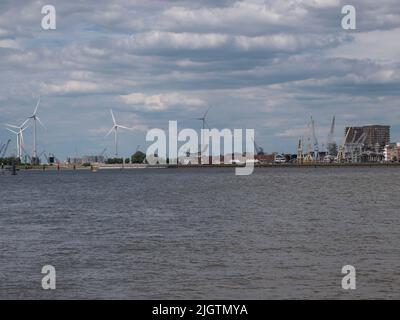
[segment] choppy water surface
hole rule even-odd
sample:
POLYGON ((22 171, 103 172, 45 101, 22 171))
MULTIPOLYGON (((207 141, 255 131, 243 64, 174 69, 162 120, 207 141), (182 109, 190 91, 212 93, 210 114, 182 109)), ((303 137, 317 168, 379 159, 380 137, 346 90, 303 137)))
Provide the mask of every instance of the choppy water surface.
POLYGON ((48 298, 175 299, 235 299, 400 298, 400 170, 393 168, 264 168, 247 177, 236 177, 232 169, 167 169, 115 171, 21 172, 16 176, 0 175, 0 298, 48 298), (341 289, 341 267, 349 263, 357 268, 357 290, 349 292, 341 289), (52 291, 41 290, 41 267, 48 263, 57 269, 57 289, 52 291))

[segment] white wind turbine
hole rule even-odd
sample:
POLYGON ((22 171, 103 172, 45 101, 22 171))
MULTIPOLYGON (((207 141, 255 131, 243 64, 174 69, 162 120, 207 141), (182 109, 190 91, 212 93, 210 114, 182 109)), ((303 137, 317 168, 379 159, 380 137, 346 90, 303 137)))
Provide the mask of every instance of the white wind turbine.
POLYGON ((29 125, 27 125, 28 120, 29 119, 25 120, 23 124, 19 126, 12 125, 10 124, 6 124, 7 127, 10 127, 8 128, 5 128, 9 131, 17 135, 17 157, 20 159, 22 159, 23 153, 23 148, 24 142, 23 135, 23 131, 27 129, 29 125), (17 131, 15 131, 11 129, 10 128, 14 128, 19 130, 17 131))
POLYGON ((114 131, 115 152, 115 156, 117 159, 118 155, 118 130, 119 128, 129 130, 133 130, 133 128, 130 128, 117 124, 112 110, 110 110, 113 122, 113 126, 110 130, 106 135, 106 137, 108 136, 114 131))
MULTIPOLYGON (((208 108, 202 117, 194 118, 194 120, 198 120, 202 121, 202 138, 201 136, 202 141, 204 144, 204 150, 206 150, 208 146, 209 145, 205 143, 204 138, 204 134, 205 126, 207 125, 208 128, 208 124, 206 120, 207 119, 207 115, 210 110, 212 106, 209 106, 208 108)), ((202 150, 202 146, 200 143, 200 147, 199 150, 202 150)), ((200 151, 200 155, 204 152, 200 151)))
POLYGON ((34 123, 34 127, 33 142, 33 157, 36 161, 37 159, 37 155, 36 136, 36 121, 38 121, 43 128, 46 129, 44 125, 40 119, 37 115, 38 107, 40 103, 41 97, 40 99, 40 95, 36 106, 32 115, 27 118, 27 120, 28 120, 32 119, 34 123))

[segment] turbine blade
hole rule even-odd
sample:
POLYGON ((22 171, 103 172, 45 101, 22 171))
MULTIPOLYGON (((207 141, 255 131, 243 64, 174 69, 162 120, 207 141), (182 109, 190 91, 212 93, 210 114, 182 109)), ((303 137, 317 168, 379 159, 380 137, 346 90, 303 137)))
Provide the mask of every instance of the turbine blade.
POLYGON ((22 124, 20 127, 21 128, 25 126, 29 121, 29 119, 26 119, 22 124))
POLYGON ((124 129, 130 130, 134 130, 134 128, 124 127, 126 126, 117 125, 117 127, 124 129))
POLYGON ((105 135, 105 137, 109 136, 113 131, 115 127, 112 127, 110 131, 105 135))
POLYGON ((110 111, 114 125, 116 125, 116 121, 112 110, 111 108, 110 111))
POLYGON ((211 108, 211 106, 209 106, 203 117, 205 120, 206 116, 211 108))
POLYGON ((18 128, 20 127, 13 125, 9 124, 5 124, 5 126, 15 128, 19 129, 18 128))
POLYGON ((36 118, 41 126, 46 130, 47 130, 47 129, 40 119, 40 118, 36 116, 36 118))
POLYGON ((17 135, 18 135, 18 132, 16 132, 8 128, 5 129, 7 130, 17 135))
POLYGON ((34 110, 33 116, 34 115, 36 115, 38 108, 39 105, 41 100, 41 98, 39 95, 38 101, 34 110))

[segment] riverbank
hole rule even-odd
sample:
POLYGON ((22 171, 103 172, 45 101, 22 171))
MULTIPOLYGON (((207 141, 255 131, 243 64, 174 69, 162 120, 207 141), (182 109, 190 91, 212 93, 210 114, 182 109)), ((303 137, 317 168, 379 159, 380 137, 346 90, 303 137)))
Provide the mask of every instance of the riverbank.
MULTIPOLYGON (((159 165, 137 164, 95 164, 90 166, 70 165, 63 165, 57 166, 58 165, 21 166, 15 166, 18 171, 24 170, 47 171, 49 170, 54 171, 65 171, 84 170, 88 171, 109 170, 118 170, 141 169, 159 169, 178 168, 182 169, 197 168, 234 168, 239 167, 242 165, 224 164, 215 165, 217 164, 189 165, 159 165)), ((312 164, 255 164, 255 168, 318 168, 363 167, 400 167, 400 163, 341 163, 343 164, 335 163, 316 163, 312 164)), ((6 166, 1 170, 6 171, 11 170, 11 167, 6 166)))

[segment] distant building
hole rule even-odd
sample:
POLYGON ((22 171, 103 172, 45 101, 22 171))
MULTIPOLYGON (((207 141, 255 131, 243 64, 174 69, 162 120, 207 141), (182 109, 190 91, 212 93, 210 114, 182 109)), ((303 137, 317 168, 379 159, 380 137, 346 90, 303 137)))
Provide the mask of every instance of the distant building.
POLYGON ((69 164, 80 165, 88 163, 105 163, 106 160, 104 156, 85 156, 81 157, 68 157, 67 159, 67 163, 69 164))
POLYGON ((100 156, 94 155, 96 156, 91 155, 93 156, 83 156, 82 159, 82 163, 105 163, 105 158, 106 157, 98 155, 100 156))
POLYGON ((261 163, 270 164, 274 163, 275 158, 275 154, 257 154, 259 155, 255 155, 255 159, 257 160, 261 163))
POLYGON ((74 157, 69 157, 68 159, 67 157, 67 163, 69 164, 80 165, 84 162, 82 162, 82 158, 74 157))
POLYGON ((387 162, 400 162, 400 142, 396 143, 391 143, 385 146, 384 151, 384 160, 387 162))
POLYGON ((345 143, 346 144, 362 143, 365 149, 380 151, 382 152, 386 145, 390 144, 390 126, 382 125, 368 125, 370 126, 356 127, 345 127, 345 136, 347 136, 345 143))

